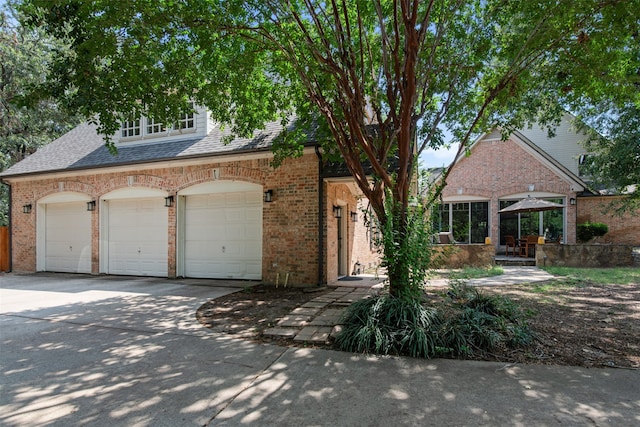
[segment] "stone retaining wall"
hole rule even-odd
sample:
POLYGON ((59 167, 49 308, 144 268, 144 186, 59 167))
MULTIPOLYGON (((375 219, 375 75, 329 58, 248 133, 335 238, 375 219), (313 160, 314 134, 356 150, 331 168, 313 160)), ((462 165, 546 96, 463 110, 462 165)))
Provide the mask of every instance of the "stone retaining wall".
POLYGON ((434 250, 442 256, 442 262, 437 268, 452 268, 475 267, 483 267, 495 264, 495 248, 493 245, 477 244, 466 244, 464 245, 435 245, 434 250))
POLYGON ((639 250, 632 245, 609 245, 587 244, 571 244, 567 245, 536 245, 536 265, 541 266, 589 267, 594 268, 613 267, 640 266, 640 257, 635 253, 639 250))

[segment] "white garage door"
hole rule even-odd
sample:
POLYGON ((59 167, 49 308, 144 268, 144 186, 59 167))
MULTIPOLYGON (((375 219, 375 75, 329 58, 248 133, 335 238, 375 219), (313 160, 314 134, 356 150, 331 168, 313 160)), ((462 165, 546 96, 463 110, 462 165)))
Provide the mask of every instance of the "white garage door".
POLYGON ((68 203, 52 203, 45 205, 45 243, 44 270, 54 272, 91 273, 91 212, 86 211, 86 202, 70 202, 68 203))
POLYGON ((168 215, 163 198, 111 200, 106 202, 108 211, 108 274, 114 274, 167 277, 168 273, 168 215))
POLYGON ((260 280, 262 276, 262 191, 233 192, 185 196, 185 239, 184 244, 185 276, 197 278, 226 278, 260 280))

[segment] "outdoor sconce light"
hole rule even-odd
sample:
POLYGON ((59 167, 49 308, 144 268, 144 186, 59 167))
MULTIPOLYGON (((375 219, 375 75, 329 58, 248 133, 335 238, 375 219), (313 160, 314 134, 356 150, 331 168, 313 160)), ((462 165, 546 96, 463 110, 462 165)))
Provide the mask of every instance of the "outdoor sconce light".
POLYGON ((30 204, 25 204, 27 205, 23 205, 23 213, 27 214, 31 213, 32 209, 32 205, 30 204))
POLYGON ((273 201, 273 190, 269 189, 270 190, 265 191, 263 201, 267 203, 269 203, 273 201))
POLYGON ((333 206, 333 213, 335 218, 341 218, 342 216, 342 207, 338 206, 333 206))
POLYGON ((570 205, 576 205, 576 200, 575 198, 571 198, 569 199, 570 205))
POLYGON ((528 186, 528 190, 530 191, 534 191, 535 189, 535 185, 533 184, 529 184, 528 186))
POLYGON ((95 211, 96 205, 96 201, 94 200, 90 201, 89 201, 86 203, 87 207, 87 211, 95 211))
POLYGON ((174 203, 174 196, 170 195, 170 196, 165 197, 165 207, 172 207, 174 203))
POLYGON ((350 217, 352 222, 357 222, 358 220, 358 216, 357 212, 353 211, 350 212, 350 217))

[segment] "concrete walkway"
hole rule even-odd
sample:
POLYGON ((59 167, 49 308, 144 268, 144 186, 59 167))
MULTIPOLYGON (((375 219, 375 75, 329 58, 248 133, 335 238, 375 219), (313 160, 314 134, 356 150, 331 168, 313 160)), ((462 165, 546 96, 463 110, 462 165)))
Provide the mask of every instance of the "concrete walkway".
MULTIPOLYGON (((291 313, 280 320, 275 327, 267 329, 262 333, 266 336, 281 339, 291 339, 295 342, 305 342, 319 344, 325 344, 340 331, 340 320, 346 309, 353 302, 377 294, 384 285, 384 278, 363 275, 360 280, 339 281, 332 284, 335 289, 328 293, 317 297, 295 309, 291 313)), ((536 267, 517 266, 511 267, 505 266, 503 274, 498 276, 474 279, 467 282, 470 286, 493 286, 531 283, 551 280, 554 276, 536 267)), ((448 279, 435 279, 428 282, 428 287, 448 287, 448 279)))

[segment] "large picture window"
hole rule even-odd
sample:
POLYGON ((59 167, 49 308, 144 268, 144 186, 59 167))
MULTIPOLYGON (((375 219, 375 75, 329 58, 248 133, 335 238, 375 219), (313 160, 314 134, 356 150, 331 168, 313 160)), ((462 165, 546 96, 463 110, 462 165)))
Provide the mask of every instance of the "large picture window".
MULTIPOLYGON (((544 236, 548 242, 562 242, 564 234, 564 223, 563 208, 539 212, 508 213, 500 214, 500 244, 505 245, 505 236, 511 235, 518 239, 528 235, 544 236)), ((519 200, 501 200, 499 207, 503 209, 517 202, 519 200)), ((565 201, 561 198, 551 198, 543 200, 561 204, 565 201)))
POLYGON ((456 202, 454 203, 446 203, 438 206, 433 218, 434 230, 441 231, 452 231, 454 239, 457 243, 484 243, 485 239, 488 235, 489 213, 488 202, 456 202))

